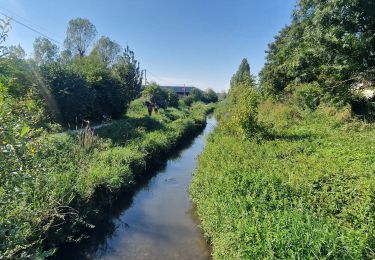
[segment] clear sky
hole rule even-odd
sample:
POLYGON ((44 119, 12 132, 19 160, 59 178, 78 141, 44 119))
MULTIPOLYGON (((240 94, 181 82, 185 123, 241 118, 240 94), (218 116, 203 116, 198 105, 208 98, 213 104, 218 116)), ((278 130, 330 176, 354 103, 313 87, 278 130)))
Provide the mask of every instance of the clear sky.
MULTIPOLYGON (((263 66, 267 44, 273 41, 273 37, 284 25, 289 24, 292 11, 296 1, 291 0, 132 0, 0 0, 0 11, 10 15, 16 19, 42 32, 61 43, 64 41, 68 20, 78 17, 87 18, 97 27, 98 37, 102 35, 108 36, 123 46, 128 45, 133 50, 143 69, 148 69, 148 80, 153 80, 160 84, 193 85, 202 89, 211 88, 217 91, 229 89, 229 82, 231 77, 244 57, 248 58, 253 74, 257 74, 263 66)), ((28 54, 32 54, 32 46, 34 39, 39 35, 14 22, 6 44, 21 44, 28 54)))

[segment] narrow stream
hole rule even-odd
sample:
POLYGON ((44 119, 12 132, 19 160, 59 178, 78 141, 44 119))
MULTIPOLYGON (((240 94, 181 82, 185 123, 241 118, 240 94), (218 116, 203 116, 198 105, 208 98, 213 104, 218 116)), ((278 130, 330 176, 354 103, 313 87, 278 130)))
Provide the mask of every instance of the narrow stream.
POLYGON ((134 195, 131 205, 124 205, 124 209, 112 219, 114 228, 106 238, 96 245, 95 250, 90 249, 91 253, 85 253, 85 258, 96 259, 210 259, 209 250, 198 226, 198 222, 194 215, 193 207, 190 201, 188 191, 196 165, 196 158, 204 148, 207 136, 216 127, 216 120, 212 117, 208 117, 206 126, 203 133, 198 136, 189 147, 179 152, 178 156, 167 161, 165 168, 161 170, 143 187, 134 195))

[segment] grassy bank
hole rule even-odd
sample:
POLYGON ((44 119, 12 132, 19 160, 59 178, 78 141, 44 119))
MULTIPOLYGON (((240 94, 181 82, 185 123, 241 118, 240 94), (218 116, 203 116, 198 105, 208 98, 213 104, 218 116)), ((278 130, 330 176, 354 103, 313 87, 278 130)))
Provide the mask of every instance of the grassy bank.
POLYGON ((98 129, 92 134, 88 131, 84 131, 80 134, 70 133, 46 135, 36 139, 28 146, 26 151, 19 157, 24 168, 24 173, 14 172, 6 176, 1 176, 3 184, 0 188, 1 203, 0 208, 0 255, 5 258, 29 257, 33 258, 42 257, 52 254, 57 246, 62 243, 75 241, 80 239, 82 230, 91 228, 104 214, 119 191, 124 190, 131 190, 150 167, 177 148, 179 144, 190 138, 205 125, 205 115, 212 110, 212 106, 196 103, 190 107, 161 109, 158 115, 147 116, 146 110, 141 100, 135 100, 130 106, 126 118, 116 121, 112 124, 98 129))
POLYGON ((301 109, 290 103, 275 103, 263 100, 258 107, 257 121, 261 128, 251 139, 228 132, 226 109, 220 109, 221 114, 219 126, 210 138, 205 150, 199 159, 198 167, 191 189, 192 197, 197 206, 197 211, 202 222, 202 227, 207 238, 213 246, 213 258, 218 259, 369 259, 375 258, 375 152, 375 129, 373 125, 355 120, 348 110, 340 110, 322 105, 314 111, 301 109))

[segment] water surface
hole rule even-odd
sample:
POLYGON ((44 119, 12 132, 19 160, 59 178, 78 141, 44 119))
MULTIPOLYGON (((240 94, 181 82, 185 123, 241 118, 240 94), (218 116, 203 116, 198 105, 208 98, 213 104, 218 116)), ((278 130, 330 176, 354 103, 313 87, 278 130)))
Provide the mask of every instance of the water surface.
POLYGON ((98 246, 96 251, 85 255, 86 257, 96 259, 209 259, 210 255, 209 250, 198 226, 192 205, 189 199, 188 190, 196 164, 196 158, 202 151, 205 145, 206 138, 216 125, 215 118, 209 117, 203 133, 198 136, 189 147, 185 149, 175 158, 168 160, 165 168, 156 174, 133 198, 131 205, 127 205, 125 209, 113 219, 114 229, 98 246))

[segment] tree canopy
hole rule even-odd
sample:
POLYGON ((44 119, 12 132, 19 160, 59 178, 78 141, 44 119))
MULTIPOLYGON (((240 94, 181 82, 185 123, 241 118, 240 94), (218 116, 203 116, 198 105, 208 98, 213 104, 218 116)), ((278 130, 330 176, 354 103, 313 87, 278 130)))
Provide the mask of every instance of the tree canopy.
POLYGON ((292 23, 280 31, 275 40, 269 47, 267 54, 266 63, 260 74, 260 83, 263 93, 267 95, 276 95, 283 94, 287 87, 304 83, 317 83, 316 87, 321 88, 322 95, 336 103, 349 103, 353 101, 352 89, 359 76, 370 75, 368 72, 373 70, 375 66, 375 2, 364 0, 339 0, 335 1, 309 0, 299 0, 294 11, 292 23))
POLYGON ((87 19, 79 18, 75 18, 77 19, 70 20, 68 26, 66 34, 66 38, 64 42, 65 47, 74 55, 78 55, 82 58, 84 56, 95 38, 97 33, 96 27, 87 19))
POLYGON ((47 38, 39 37, 37 38, 36 38, 33 45, 34 51, 34 60, 39 64, 43 64, 49 62, 55 61, 57 59, 59 50, 58 47, 49 40, 47 38))
POLYGON ((97 55, 101 62, 107 66, 112 65, 119 59, 119 55, 121 51, 121 46, 117 43, 113 41, 108 37, 102 36, 95 44, 93 49, 92 51, 92 55, 97 55))

